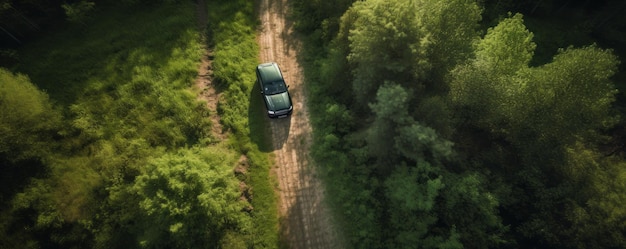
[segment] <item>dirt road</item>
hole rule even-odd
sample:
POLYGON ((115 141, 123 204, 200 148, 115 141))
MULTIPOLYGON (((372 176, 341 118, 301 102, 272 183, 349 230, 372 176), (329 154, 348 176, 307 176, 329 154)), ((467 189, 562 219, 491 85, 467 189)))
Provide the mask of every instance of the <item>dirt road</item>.
POLYGON ((290 118, 270 120, 276 164, 274 170, 279 182, 281 227, 281 237, 282 243, 290 248, 341 248, 332 224, 328 210, 324 200, 324 188, 316 174, 316 170, 309 155, 312 129, 309 120, 304 89, 302 72, 297 60, 297 55, 300 45, 291 28, 291 23, 287 18, 288 0, 260 0, 259 15, 261 22, 261 29, 258 35, 258 40, 260 47, 260 58, 262 62, 277 62, 283 73, 293 99, 294 111, 290 118))

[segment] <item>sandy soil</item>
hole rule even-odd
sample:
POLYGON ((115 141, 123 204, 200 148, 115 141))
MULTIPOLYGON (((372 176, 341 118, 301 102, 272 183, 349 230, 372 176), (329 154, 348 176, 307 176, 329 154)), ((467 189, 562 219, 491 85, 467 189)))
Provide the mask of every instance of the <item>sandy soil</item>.
MULTIPOLYGON (((207 107, 210 112, 210 116, 212 125, 211 128, 213 136, 219 141, 225 140, 226 136, 220 122, 220 117, 217 112, 217 105, 220 98, 220 94, 218 94, 212 84, 212 76, 213 72, 211 63, 212 53, 209 49, 205 49, 198 71, 195 82, 196 87, 201 91, 199 98, 207 102, 207 107)), ((198 0, 196 12, 198 29, 203 31, 206 26, 207 16, 206 4, 204 0, 198 0)))
POLYGON ((217 112, 217 105, 221 94, 218 94, 212 84, 212 72, 211 59, 212 55, 210 50, 205 50, 205 53, 202 57, 200 68, 198 70, 198 74, 196 77, 196 87, 201 90, 199 98, 205 101, 210 112, 211 126, 212 134, 218 141, 222 141, 227 137, 220 122, 220 117, 217 112))
POLYGON ((276 156, 274 171, 279 182, 281 229, 281 235, 282 243, 290 248, 341 248, 337 234, 333 228, 330 214, 324 199, 324 187, 316 174, 316 170, 309 155, 309 151, 312 139, 311 134, 312 130, 309 120, 304 89, 302 72, 297 59, 297 54, 300 47, 299 41, 293 32, 291 22, 287 19, 288 7, 287 0, 260 0, 259 9, 259 16, 261 20, 261 25, 258 35, 258 40, 260 47, 260 61, 265 62, 276 61, 282 71, 292 96, 294 111, 290 118, 270 120, 273 142, 274 152, 276 156))

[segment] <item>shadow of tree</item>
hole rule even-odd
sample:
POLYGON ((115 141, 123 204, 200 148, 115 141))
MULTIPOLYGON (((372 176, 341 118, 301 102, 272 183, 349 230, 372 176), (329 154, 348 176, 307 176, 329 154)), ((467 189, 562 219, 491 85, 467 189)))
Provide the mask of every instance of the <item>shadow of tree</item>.
POLYGON ((298 174, 300 184, 295 191, 297 193, 294 201, 285 215, 281 218, 280 223, 281 235, 280 242, 281 248, 342 248, 344 245, 338 240, 327 241, 326 238, 334 237, 333 234, 340 233, 329 224, 333 224, 332 218, 324 208, 328 206, 324 201, 324 193, 320 191, 319 181, 315 181, 310 178, 318 177, 309 171, 309 169, 301 169, 298 174))

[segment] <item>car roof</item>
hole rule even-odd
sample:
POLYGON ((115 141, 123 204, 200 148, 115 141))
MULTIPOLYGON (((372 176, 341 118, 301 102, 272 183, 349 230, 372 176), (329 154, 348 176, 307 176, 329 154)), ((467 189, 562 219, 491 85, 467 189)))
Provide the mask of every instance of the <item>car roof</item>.
POLYGON ((274 62, 270 62, 272 63, 264 63, 257 66, 257 69, 263 82, 265 83, 270 82, 280 81, 284 81, 280 71, 277 64, 274 62))

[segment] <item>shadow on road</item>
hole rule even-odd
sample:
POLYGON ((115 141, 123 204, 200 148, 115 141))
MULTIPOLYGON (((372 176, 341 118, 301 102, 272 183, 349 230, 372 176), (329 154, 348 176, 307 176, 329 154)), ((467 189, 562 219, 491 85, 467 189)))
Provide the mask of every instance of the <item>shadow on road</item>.
POLYGON ((273 150, 280 150, 286 142, 288 140, 291 126, 292 122, 292 116, 290 115, 284 118, 272 119, 269 120, 272 133, 272 139, 274 143, 273 150))
MULTIPOLYGON (((250 126, 250 138, 259 148, 262 152, 270 152, 282 148, 289 136, 289 132, 291 127, 291 115, 285 118, 271 119, 267 116, 267 111, 263 101, 259 86, 258 84, 254 84, 250 93, 250 101, 248 111, 248 119, 250 126)), ((294 110, 295 113, 298 110, 294 110)))
POLYGON ((320 186, 316 184, 306 184, 313 182, 310 173, 305 168, 298 176, 300 180, 305 185, 296 190, 297 194, 294 202, 289 209, 287 214, 280 219, 280 227, 282 231, 280 243, 284 248, 292 247, 293 248, 345 248, 339 240, 327 240, 327 238, 334 238, 333 234, 340 232, 331 227, 332 219, 324 208, 327 204, 323 203, 323 193, 319 192, 320 186))

